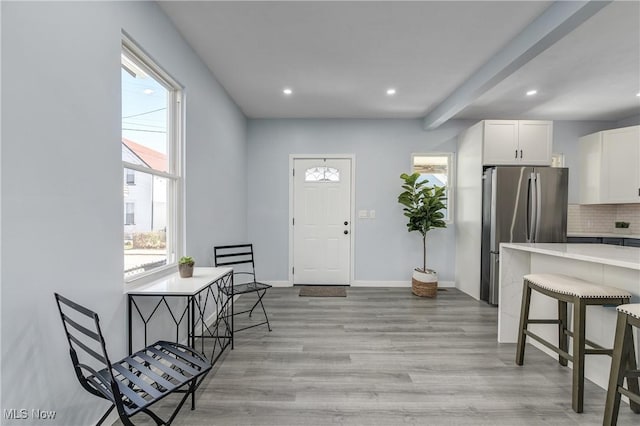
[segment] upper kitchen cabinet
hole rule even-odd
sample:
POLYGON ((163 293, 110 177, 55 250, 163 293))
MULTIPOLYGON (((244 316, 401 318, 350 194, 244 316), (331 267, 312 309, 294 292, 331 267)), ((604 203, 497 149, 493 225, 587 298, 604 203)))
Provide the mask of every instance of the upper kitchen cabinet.
POLYGON ((580 152, 580 193, 579 200, 580 204, 596 204, 603 203, 602 188, 602 131, 579 138, 580 152))
POLYGON ((553 123, 549 121, 515 120, 485 120, 484 124, 483 157, 483 165, 540 165, 547 166, 551 165, 553 123))
POLYGON ((585 136, 580 139, 580 149, 581 179, 580 204, 606 204, 629 203, 640 203, 640 126, 632 126, 623 128, 603 131, 585 136))
POLYGON ((612 203, 640 203, 640 126, 629 127, 602 132, 602 146, 604 189, 607 202, 612 203))

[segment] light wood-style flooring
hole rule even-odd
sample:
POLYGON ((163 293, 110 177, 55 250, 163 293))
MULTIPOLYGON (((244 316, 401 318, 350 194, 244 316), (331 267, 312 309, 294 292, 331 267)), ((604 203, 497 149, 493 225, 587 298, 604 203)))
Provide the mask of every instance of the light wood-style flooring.
MULTIPOLYGON (((436 299, 417 298, 406 288, 347 288, 347 298, 298 297, 299 288, 271 288, 264 301, 273 329, 270 333, 265 326, 237 333, 234 350, 228 352, 214 368, 198 391, 195 412, 186 403, 173 424, 180 425, 553 425, 601 425, 606 392, 591 382, 586 383, 584 414, 575 414, 571 408, 571 370, 529 345, 523 368, 515 365, 515 344, 497 344, 497 309, 453 289, 439 292, 436 299)), ((619 425, 640 425, 640 415, 633 414, 625 403, 621 405, 619 425)), ((253 303, 252 295, 244 295, 236 302, 238 309, 253 303)), ((136 424, 151 424, 143 413, 132 418, 136 424)), ((163 406, 172 407, 176 400, 173 396, 162 402, 163 406)), ((247 324, 247 318, 237 318, 238 325, 247 324)))

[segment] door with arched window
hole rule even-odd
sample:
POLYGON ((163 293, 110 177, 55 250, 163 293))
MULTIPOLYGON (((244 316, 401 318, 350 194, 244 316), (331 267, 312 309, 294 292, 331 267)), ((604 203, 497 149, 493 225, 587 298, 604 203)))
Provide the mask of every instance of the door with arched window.
POLYGON ((351 158, 333 158, 301 159, 295 158, 294 162, 293 185, 293 217, 292 221, 293 243, 293 284, 346 285, 350 284, 352 226, 351 221, 351 158))

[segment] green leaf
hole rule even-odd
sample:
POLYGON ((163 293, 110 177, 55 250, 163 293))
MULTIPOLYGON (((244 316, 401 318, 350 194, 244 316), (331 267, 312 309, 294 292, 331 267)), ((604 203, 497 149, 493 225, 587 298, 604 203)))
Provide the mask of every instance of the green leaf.
MULTIPOLYGON (((442 210, 446 207, 444 203, 447 199, 446 195, 446 187, 434 185, 429 185, 426 179, 419 182, 420 174, 416 172, 412 174, 403 173, 399 176, 403 181, 402 186, 403 192, 399 194, 398 201, 403 207, 403 215, 409 219, 406 225, 409 232, 418 231, 424 238, 429 230, 435 228, 446 228, 446 224, 442 210)), ((422 250, 426 250, 425 246, 422 250)))

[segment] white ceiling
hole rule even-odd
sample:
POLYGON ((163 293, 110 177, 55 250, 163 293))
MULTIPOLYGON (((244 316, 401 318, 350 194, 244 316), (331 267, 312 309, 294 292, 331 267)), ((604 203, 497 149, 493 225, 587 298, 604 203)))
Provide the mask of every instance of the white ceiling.
MULTIPOLYGON (((436 2, 432 1, 414 2, 232 2, 171 1, 159 3, 161 7, 246 115, 253 118, 309 117, 320 118, 407 118, 424 117, 549 6, 552 2, 436 2), (286 87, 293 88, 294 94, 286 97, 281 90, 286 87), (392 98, 384 92, 392 86, 398 90, 392 98)), ((453 118, 511 118, 591 120, 616 120, 640 113, 640 33, 640 1, 611 3, 565 37, 478 98, 453 118), (534 87, 540 94, 526 98, 524 92, 534 87)))

